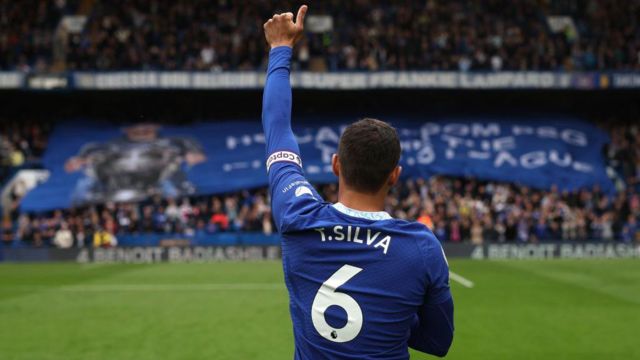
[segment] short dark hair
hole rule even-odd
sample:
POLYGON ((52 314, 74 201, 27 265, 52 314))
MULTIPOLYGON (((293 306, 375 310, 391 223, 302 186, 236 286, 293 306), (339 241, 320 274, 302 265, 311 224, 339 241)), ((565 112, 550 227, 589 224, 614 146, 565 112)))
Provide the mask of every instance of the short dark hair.
POLYGON ((380 190, 400 160, 401 150, 399 138, 395 128, 385 122, 370 118, 364 118, 348 126, 345 130, 340 139, 338 150, 338 158, 340 162, 340 171, 346 184, 359 191, 370 193, 374 193, 380 190))

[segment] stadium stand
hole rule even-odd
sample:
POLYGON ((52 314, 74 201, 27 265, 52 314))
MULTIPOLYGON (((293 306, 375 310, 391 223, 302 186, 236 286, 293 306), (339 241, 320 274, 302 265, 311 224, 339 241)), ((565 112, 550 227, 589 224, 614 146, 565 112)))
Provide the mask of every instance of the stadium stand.
MULTIPOLYGON (((585 7, 582 0, 550 1, 512 1, 502 0, 462 1, 324 1, 314 5, 313 25, 295 55, 296 67, 316 71, 359 70, 407 70, 414 69, 480 71, 521 70, 640 70, 640 36, 637 15, 640 11, 640 2, 633 0, 610 1, 590 0, 585 7)), ((53 2, 33 1, 27 12, 15 2, 2 1, 0 11, 5 15, 0 21, 0 69, 32 71, 57 70, 252 70, 265 67, 266 46, 262 34, 262 20, 270 15, 274 7, 271 2, 253 1, 123 1, 62 1, 53 2), (73 15, 69 21, 59 21, 65 15, 73 15)), ((281 8, 292 8, 291 2, 279 2, 281 8)))
MULTIPOLYGON (((348 1, 324 1, 315 5, 306 36, 294 55, 295 68, 313 71, 443 70, 460 71, 543 71, 640 70, 640 0, 604 1, 588 0, 540 1, 483 0, 479 1, 348 1)), ((261 1, 90 1, 72 0, 19 2, 0 0, 0 69, 27 72, 141 70, 176 70, 199 71, 258 70, 265 67, 267 48, 262 32, 262 22, 274 9, 273 3, 261 1)), ((618 192, 614 197, 596 188, 570 192, 535 189, 517 184, 450 177, 408 180, 399 186, 387 204, 387 211, 398 218, 417 219, 432 228, 441 240, 456 242, 509 241, 532 242, 554 239, 609 240, 628 242, 640 241, 640 130, 635 119, 630 123, 599 121, 599 127, 606 128, 612 142, 603 150, 618 192)), ((95 232, 105 230, 117 236, 132 234, 177 234, 183 236, 218 233, 256 232, 273 233, 267 191, 263 188, 223 195, 182 196, 172 199, 157 197, 141 202, 110 203, 37 213, 21 212, 20 203, 27 190, 19 181, 9 189, 9 202, 2 209, 2 243, 46 246, 69 243, 55 240, 72 234, 74 244, 90 244, 95 232)), ((53 124, 47 121, 4 118, 0 120, 0 185, 4 185, 19 168, 38 168, 53 124)), ((324 184, 320 190, 328 201, 336 201, 336 187, 324 184)), ((294 8, 290 2, 279 2, 282 8, 294 8)), ((120 112, 118 107, 103 106, 110 112, 120 112)), ((180 117, 174 111, 165 117, 180 117)))
MULTIPOLYGON (((514 242, 536 242, 548 240, 600 240, 632 243, 640 239, 640 128, 636 124, 609 126, 612 142, 603 149, 609 164, 625 182, 617 195, 606 194, 597 188, 568 192, 555 189, 541 190, 515 184, 442 176, 425 179, 409 179, 397 187, 387 201, 386 210, 395 217, 420 221, 431 228, 441 241, 481 243, 485 241, 514 242)), ((11 206, 4 210, 2 240, 4 244, 16 242, 27 245, 48 246, 56 244, 55 239, 59 231, 71 232, 74 244, 90 244, 95 232, 105 230, 117 236, 136 234, 156 234, 186 236, 240 232, 259 232, 270 234, 274 231, 267 192, 264 188, 224 195, 183 197, 173 199, 156 196, 149 200, 140 202, 109 203, 36 214, 20 213, 19 204, 24 192, 22 187, 14 187, 11 206)), ((13 149, 25 154, 14 158, 27 157, 33 160, 41 154, 47 129, 34 124, 19 126, 13 124, 10 138, 17 144, 25 144, 13 149)), ((328 202, 337 202, 337 189, 335 185, 321 185, 320 192, 328 202)))
POLYGON ((78 6, 78 1, 73 0, 47 1, 30 0, 18 2, 7 0, 1 0, 0 5, 0 69, 8 69, 24 71, 44 71, 50 69, 53 63, 54 46, 56 41, 56 30, 63 16, 76 13, 78 6))
POLYGON ((7 179, 18 169, 25 167, 30 167, 37 166, 40 158, 46 148, 50 125, 45 122, 40 122, 24 120, 19 121, 6 119, 0 119, 0 184, 4 184, 7 179))

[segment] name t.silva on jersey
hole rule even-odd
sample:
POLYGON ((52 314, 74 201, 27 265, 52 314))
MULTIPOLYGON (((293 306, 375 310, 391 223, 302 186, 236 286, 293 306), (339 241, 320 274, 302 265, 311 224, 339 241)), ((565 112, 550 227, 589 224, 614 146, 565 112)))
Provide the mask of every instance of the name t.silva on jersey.
POLYGON ((320 195, 309 183, 304 174, 299 146, 291 127, 292 93, 289 78, 292 49, 285 45, 271 50, 263 99, 262 121, 265 135, 267 170, 274 222, 281 239, 283 273, 289 296, 289 304, 294 336, 294 359, 299 360, 321 359, 326 360, 364 359, 371 360, 406 360, 410 358, 409 348, 442 357, 450 348, 453 338, 453 302, 450 291, 448 265, 440 243, 431 231, 422 224, 392 218, 387 212, 367 212, 349 208, 339 202, 332 204, 324 201, 320 195))
POLYGON ((331 241, 341 241, 357 243, 376 248, 381 248, 382 252, 386 255, 392 239, 391 236, 378 231, 373 231, 370 229, 364 229, 359 226, 345 225, 338 225, 328 228, 315 228, 314 230, 320 234, 320 239, 322 242, 331 241))

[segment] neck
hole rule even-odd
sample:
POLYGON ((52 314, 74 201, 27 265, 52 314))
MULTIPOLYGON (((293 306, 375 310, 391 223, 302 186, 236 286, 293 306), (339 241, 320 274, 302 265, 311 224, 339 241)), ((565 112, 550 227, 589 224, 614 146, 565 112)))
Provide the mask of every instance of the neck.
POLYGON ((370 212, 384 211, 384 206, 387 193, 386 189, 383 189, 374 194, 358 192, 346 186, 341 181, 338 194, 338 201, 347 207, 356 210, 370 212))

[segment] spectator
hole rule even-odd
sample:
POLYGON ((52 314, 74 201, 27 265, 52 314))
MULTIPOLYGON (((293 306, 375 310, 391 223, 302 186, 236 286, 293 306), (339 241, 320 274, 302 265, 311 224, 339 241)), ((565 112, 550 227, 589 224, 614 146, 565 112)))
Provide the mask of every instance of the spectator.
POLYGON ((23 165, 25 161, 25 157, 22 151, 14 146, 15 145, 9 145, 9 150, 10 166, 15 167, 19 167, 23 165))
POLYGON ((102 247, 113 247, 117 246, 117 238, 110 232, 103 228, 98 228, 98 230, 94 233, 93 238, 93 245, 95 248, 102 247))
POLYGON ((64 249, 72 247, 73 243, 73 237, 72 233, 69 229, 67 222, 62 222, 60 228, 56 232, 53 241, 53 243, 56 247, 64 249))
POLYGON ((471 229, 471 243, 475 245, 481 245, 483 242, 483 229, 479 220, 474 220, 471 229))
POLYGON ((631 243, 635 241, 640 241, 640 229, 634 215, 629 215, 626 222, 623 227, 622 234, 622 240, 626 243, 631 243))
POLYGON ((427 213, 426 210, 423 210, 417 220, 419 222, 423 224, 429 228, 429 229, 433 229, 433 222, 431 218, 427 213))
POLYGON ((0 235, 0 243, 3 244, 8 244, 14 241, 14 233, 13 224, 10 217, 8 216, 3 216, 2 219, 2 225, 0 235))
POLYGON ((220 199, 216 197, 212 200, 213 208, 213 213, 210 219, 210 223, 213 227, 211 228, 211 232, 215 232, 217 230, 221 231, 225 231, 229 229, 229 216, 223 211, 222 206, 220 199))

